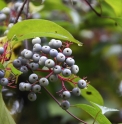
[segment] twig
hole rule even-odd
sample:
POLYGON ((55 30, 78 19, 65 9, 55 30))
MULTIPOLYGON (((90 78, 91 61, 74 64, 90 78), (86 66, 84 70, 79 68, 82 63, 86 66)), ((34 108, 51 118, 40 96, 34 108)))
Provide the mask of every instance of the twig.
POLYGON ((95 13, 97 16, 101 17, 101 14, 96 11, 87 0, 84 0, 95 13))
MULTIPOLYGON (((87 123, 77 117, 71 113, 67 110, 65 110, 67 113, 76 119, 84 124, 88 124, 87 123)), ((43 87, 46 92, 50 95, 59 106, 61 105, 59 101, 48 91, 45 87, 43 87)))
POLYGON ((19 18, 19 17, 21 14, 23 10, 25 5, 28 0, 24 0, 22 7, 21 7, 16 19, 14 23, 15 24, 16 24, 19 18))

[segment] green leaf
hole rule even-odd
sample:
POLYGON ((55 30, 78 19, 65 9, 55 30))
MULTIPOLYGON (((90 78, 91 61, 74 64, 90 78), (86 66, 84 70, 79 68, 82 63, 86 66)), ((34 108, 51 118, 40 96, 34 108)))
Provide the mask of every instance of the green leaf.
POLYGON ((0 124, 15 124, 15 122, 10 114, 10 113, 6 107, 2 97, 1 89, 1 85, 0 87, 0 124))
POLYGON ((99 110, 89 105, 83 104, 76 104, 78 105, 74 105, 74 107, 80 108, 85 111, 89 114, 100 124, 111 124, 111 123, 101 112, 101 110, 99 110))
POLYGON ((102 114, 105 114, 106 112, 119 111, 119 110, 111 108, 105 107, 106 106, 101 106, 95 103, 91 102, 92 105, 97 109, 102 111, 102 114))
POLYGON ((0 69, 4 69, 4 67, 2 63, 0 61, 0 69))
POLYGON ((105 2, 109 4, 113 9, 115 12, 117 16, 122 16, 122 0, 105 0, 105 2))
POLYGON ((11 70, 15 75, 19 75, 18 76, 22 74, 22 72, 18 70, 12 65, 11 66, 11 70))
POLYGON ((6 3, 2 0, 0 0, 0 10, 7 6, 6 3))
POLYGON ((66 30, 60 26, 53 22, 47 20, 37 19, 29 19, 31 20, 26 20, 18 23, 13 26, 10 30, 7 36, 10 41, 15 35, 17 37, 17 41, 21 41, 27 39, 37 37, 37 36, 42 37, 47 37, 56 38, 58 39, 70 41, 76 43, 80 45, 83 45, 78 40, 74 39, 74 37, 66 30))

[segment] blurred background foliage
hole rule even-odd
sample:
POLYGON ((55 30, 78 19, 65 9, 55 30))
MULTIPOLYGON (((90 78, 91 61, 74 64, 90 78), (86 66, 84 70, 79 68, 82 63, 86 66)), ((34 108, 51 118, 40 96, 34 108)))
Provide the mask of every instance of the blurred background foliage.
MULTIPOLYGON (((115 112, 106 114, 106 115, 113 124, 117 124, 122 123, 122 62, 122 28, 115 23, 116 22, 109 18, 103 18, 106 17, 111 17, 115 15, 115 13, 111 7, 106 3, 101 4, 103 12, 104 17, 100 17, 96 15, 84 1, 85 0, 72 0, 72 2, 69 0, 45 0, 42 5, 43 0, 30 0, 31 2, 30 9, 33 13, 33 18, 39 18, 44 19, 51 20, 55 22, 63 27, 67 30, 78 40, 83 43, 83 47, 76 45, 78 44, 74 44, 70 47, 73 49, 73 55, 76 61, 76 64, 79 65, 80 70, 78 74, 81 78, 83 77, 87 77, 87 80, 91 82, 89 83, 93 86, 99 91, 102 96, 104 100, 104 105, 111 108, 116 108, 120 110, 119 112, 115 112)), ((3 94, 5 102, 12 114, 18 124, 42 124, 40 123, 49 124, 79 124, 79 122, 71 117, 56 104, 42 89, 42 93, 38 95, 38 99, 34 102, 27 101, 27 95, 21 92, 13 90, 4 90, 3 94)), ((87 121, 89 124, 93 124, 93 119, 85 112, 81 110, 71 107, 70 111, 80 118, 87 121)), ((100 5, 97 0, 89 0, 92 6, 100 13, 100 5)), ((73 98, 70 100, 72 104, 81 103, 86 103, 83 97, 77 98, 73 98)), ((54 84, 50 86, 50 91, 55 95, 55 91, 59 90, 60 86, 58 84, 54 84)), ((0 4, 0 8, 1 8, 7 5, 10 6, 13 2, 17 2, 14 0, 5 0, 5 5, 0 4)), ((6 27, 0 27, 0 32, 1 37, 6 27)), ((14 50, 15 54, 17 55, 18 50, 14 50)), ((46 38, 42 38, 43 41, 47 40, 46 38)), ((21 76, 19 80, 23 79, 21 76)))

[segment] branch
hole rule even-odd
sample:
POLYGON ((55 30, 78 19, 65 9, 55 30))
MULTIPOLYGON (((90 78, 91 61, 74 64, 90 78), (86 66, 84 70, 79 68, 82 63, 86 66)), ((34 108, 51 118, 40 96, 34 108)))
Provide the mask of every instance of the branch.
POLYGON ((87 0, 84 0, 95 13, 97 16, 101 17, 101 14, 96 11, 87 0))
POLYGON ((24 0, 22 7, 21 7, 16 19, 14 23, 15 25, 17 23, 18 19, 22 12, 26 3, 28 0, 24 0))
MULTIPOLYGON (((43 87, 44 89, 53 99, 59 106, 61 105, 59 101, 48 91, 45 87, 43 87)), ((67 110, 65 110, 66 112, 74 118, 83 123, 83 124, 87 124, 87 123, 77 117, 71 113, 67 110)))

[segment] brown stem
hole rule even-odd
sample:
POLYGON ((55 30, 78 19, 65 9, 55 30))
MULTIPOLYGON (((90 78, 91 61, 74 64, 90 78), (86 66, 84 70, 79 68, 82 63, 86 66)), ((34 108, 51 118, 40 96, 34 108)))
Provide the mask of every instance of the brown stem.
MULTIPOLYGON (((59 106, 61 105, 59 101, 48 91, 45 87, 43 87, 44 89, 53 99, 59 106)), ((77 117, 71 113, 67 110, 65 110, 67 113, 76 119, 84 124, 88 124, 87 123, 77 117)))
POLYGON ((97 16, 101 17, 101 14, 96 11, 87 0, 84 0, 95 13, 97 16))
POLYGON ((28 0, 24 0, 22 7, 21 7, 16 19, 14 23, 15 25, 17 23, 18 19, 22 12, 26 3, 28 0))

